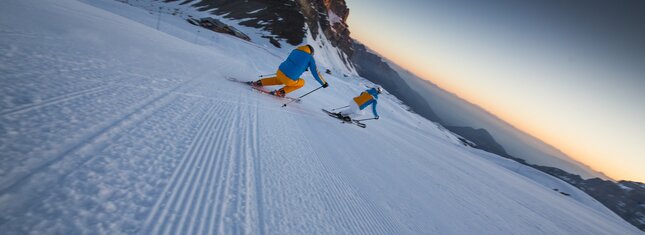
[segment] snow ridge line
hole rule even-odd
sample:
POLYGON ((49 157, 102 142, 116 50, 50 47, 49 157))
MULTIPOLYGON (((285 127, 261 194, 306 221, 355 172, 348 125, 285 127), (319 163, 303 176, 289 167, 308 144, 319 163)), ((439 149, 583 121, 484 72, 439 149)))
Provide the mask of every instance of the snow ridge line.
POLYGON ((191 158, 196 154, 195 152, 201 151, 205 141, 207 140, 206 136, 209 135, 209 131, 215 124, 215 115, 212 115, 217 111, 214 105, 204 117, 208 117, 202 124, 199 131, 189 149, 182 158, 182 160, 171 177, 170 181, 164 190, 145 223, 143 227, 148 228, 151 224, 155 227, 150 227, 151 233, 160 234, 160 226, 166 225, 169 215, 169 208, 173 204, 167 205, 167 203, 173 203, 176 199, 178 191, 177 188, 181 188, 186 185, 183 180, 190 171, 191 170, 185 168, 193 168, 195 158, 191 158), (168 194, 171 196, 166 197, 168 194))
MULTIPOLYGON (((220 110, 226 108, 226 106, 219 106, 220 112, 213 113, 215 124, 214 128, 206 130, 208 133, 207 137, 202 142, 200 151, 190 157, 196 159, 192 162, 196 166, 192 168, 199 168, 198 173, 189 168, 182 169, 188 174, 192 174, 190 181, 189 187, 180 192, 179 199, 175 202, 175 210, 181 210, 182 214, 177 225, 166 230, 164 234, 176 234, 185 232, 184 226, 188 226, 192 230, 195 223, 202 225, 205 219, 201 218, 193 218, 191 213, 198 205, 202 210, 205 207, 211 207, 211 205, 203 205, 203 198, 212 195, 212 190, 216 184, 217 180, 220 179, 226 163, 226 155, 220 155, 216 154, 218 150, 222 150, 225 146, 223 142, 228 139, 224 137, 225 132, 222 129, 228 126, 235 126, 230 124, 232 120, 229 118, 232 114, 232 110, 220 110), (208 171, 209 178, 204 178, 204 171, 208 171), (199 195, 195 195, 199 188, 203 189, 199 195), (196 202, 193 200, 198 197, 196 202), (205 191, 206 187, 208 192, 205 191)), ((216 198, 212 203, 222 204, 221 199, 216 198)), ((167 225, 172 225, 172 223, 167 223, 167 225)))
MULTIPOLYGON (((209 129, 206 131, 215 132, 219 135, 212 134, 211 138, 204 140, 209 142, 209 146, 204 151, 201 156, 203 158, 207 158, 207 163, 202 166, 198 166, 201 175, 198 181, 193 190, 199 189, 198 201, 189 204, 189 208, 185 208, 183 212, 182 219, 179 223, 179 227, 176 231, 183 231, 183 227, 187 224, 186 219, 189 215, 190 212, 197 211, 192 215, 199 215, 191 221, 194 226, 189 226, 187 234, 206 234, 204 231, 206 224, 212 224, 207 221, 210 215, 208 212, 210 212, 215 201, 209 196, 213 194, 213 181, 217 181, 217 178, 212 178, 222 170, 222 165, 223 156, 214 155, 214 151, 222 148, 223 134, 220 130, 223 126, 224 128, 228 122, 223 122, 220 120, 217 124, 217 128, 213 129, 209 129), (198 230, 198 233, 193 232, 196 226, 198 230), (216 171, 214 168, 215 166, 220 166, 216 171), (204 184, 206 185, 199 187, 198 186, 204 184), (206 174, 201 174, 207 171, 206 174)), ((220 112, 212 114, 216 116, 220 112)), ((230 112, 225 113, 230 115, 230 112)), ((225 121, 231 121, 229 119, 225 121)), ((228 117, 229 115, 224 116, 228 117)))
MULTIPOLYGON (((259 112, 259 108, 256 103, 255 107, 254 114, 252 122, 251 121, 252 126, 247 133, 251 139, 250 143, 252 147, 252 151, 249 151, 249 148, 246 148, 247 154, 251 154, 252 162, 254 186, 254 192, 256 208, 257 218, 257 234, 261 235, 266 234, 266 229, 264 219, 264 211, 263 207, 264 203, 263 192, 262 176, 260 147, 258 138, 259 134, 258 125, 259 127, 259 120, 258 116, 259 112)), ((250 210, 250 207, 247 209, 250 210)))
MULTIPOLYGON (((166 186, 160 195, 160 198, 155 203, 144 224, 144 228, 146 228, 154 221, 160 220, 159 219, 160 214, 158 212, 165 204, 165 195, 169 194, 171 188, 170 186, 166 186)), ((193 142, 189 148, 189 149, 184 155, 188 154, 189 155, 191 151, 195 151, 195 141, 199 141, 204 134, 205 134, 206 130, 210 128, 212 123, 213 115, 208 115, 213 113, 214 106, 211 106, 206 113, 205 116, 210 117, 206 121, 202 122, 196 135, 193 139, 193 142)), ((183 172, 179 170, 175 170, 171 176, 170 181, 168 185, 174 185, 176 180, 178 180, 178 174, 183 172)), ((186 156, 183 156, 181 161, 177 167, 177 169, 181 169, 185 167, 184 165, 188 163, 186 156)), ((143 231, 150 232, 145 230, 143 231)))
POLYGON ((36 108, 42 107, 58 103, 69 100, 86 95, 106 90, 115 86, 111 85, 106 85, 79 91, 75 92, 68 93, 63 95, 57 96, 41 102, 29 104, 4 110, 0 112, 0 115, 4 116, 13 114, 32 110, 36 108))
MULTIPOLYGON (((81 139, 82 141, 61 152, 41 165, 31 170, 20 177, 14 177, 17 179, 12 183, 8 183, 5 188, 0 189, 0 195, 7 195, 10 193, 17 195, 23 195, 18 199, 14 198, 12 204, 6 207, 2 208, 3 217, 18 211, 23 211, 39 204, 31 202, 46 195, 39 195, 45 191, 47 187, 61 181, 68 175, 79 169, 79 167, 92 160, 96 155, 90 154, 100 150, 104 149, 111 138, 107 137, 115 134, 129 126, 135 125, 166 106, 170 105, 174 96, 170 96, 174 90, 177 90, 194 81, 192 80, 177 86, 143 103, 143 104, 131 109, 132 111, 124 116, 105 125, 95 132, 81 139), (54 163, 62 166, 53 168, 54 163), (60 161, 69 161, 64 164, 60 163, 60 161), (29 198, 24 195, 31 195, 29 198), (156 103, 161 103, 158 105, 153 105, 156 103)), ((10 220, 0 220, 0 226, 10 220)))
POLYGON ((235 151, 238 147, 237 142, 239 138, 234 138, 237 134, 236 127, 239 127, 240 121, 239 108, 236 117, 234 118, 235 122, 228 131, 227 136, 228 139, 232 140, 232 143, 228 145, 226 153, 227 160, 220 165, 223 179, 217 191, 220 193, 218 197, 217 210, 213 211, 215 215, 214 225, 216 223, 216 231, 211 231, 211 234, 217 233, 230 234, 237 224, 233 223, 232 226, 226 226, 225 222, 237 222, 235 221, 237 214, 236 202, 239 197, 239 193, 236 187, 240 185, 233 182, 239 181, 238 170, 235 165, 239 166, 239 158, 235 151), (229 212, 229 205, 231 208, 232 212, 229 212))
POLYGON ((230 106, 215 105, 208 114, 193 142, 184 156, 182 161, 173 174, 161 197, 155 204, 144 225, 146 232, 157 234, 193 234, 215 234, 225 232, 240 233, 237 229, 227 225, 237 226, 237 223, 229 224, 229 222, 237 222, 237 216, 248 216, 240 213, 243 208, 242 204, 248 203, 248 193, 243 190, 249 185, 248 180, 241 175, 249 172, 242 172, 245 162, 235 154, 236 149, 246 147, 239 143, 240 138, 237 134, 243 116, 240 110, 236 110, 230 106))
POLYGON ((255 172, 252 169, 253 153, 248 147, 254 147, 253 142, 257 137, 253 132, 256 114, 255 116, 248 108, 248 106, 238 106, 238 114, 244 113, 248 115, 241 115, 238 119, 242 125, 236 125, 243 127, 238 143, 231 146, 236 146, 235 150, 239 150, 233 156, 237 156, 234 161, 237 165, 233 174, 236 176, 232 182, 234 195, 238 195, 234 199, 233 203, 230 203, 231 207, 227 209, 227 214, 233 215, 233 225, 230 231, 225 231, 226 233, 235 234, 257 234, 257 232, 252 232, 254 224, 252 223, 253 209, 252 203, 254 202, 253 193, 258 194, 254 191, 255 186, 252 180, 255 172))
MULTIPOLYGON (((236 173, 232 171, 233 167, 230 165, 234 163, 231 159, 236 157, 233 151, 237 146, 231 144, 227 144, 221 155, 217 154, 225 161, 219 164, 218 175, 214 180, 221 179, 219 183, 211 186, 216 187, 214 205, 216 207, 211 214, 212 217, 209 226, 208 234, 227 234, 224 222, 230 222, 231 218, 230 219, 231 214, 226 214, 226 209, 230 199, 234 199, 240 196, 229 192, 231 188, 237 185, 231 185, 230 181, 234 179, 236 173), (228 162, 228 168, 226 165, 228 162)), ((233 140, 237 133, 237 125, 229 126, 226 140, 233 140)), ((239 120, 241 116, 240 112, 234 112, 237 116, 229 117, 234 119, 239 126, 239 120)), ((220 136, 220 138, 224 138, 224 136, 220 136)), ((222 129, 220 132, 224 132, 222 129)))

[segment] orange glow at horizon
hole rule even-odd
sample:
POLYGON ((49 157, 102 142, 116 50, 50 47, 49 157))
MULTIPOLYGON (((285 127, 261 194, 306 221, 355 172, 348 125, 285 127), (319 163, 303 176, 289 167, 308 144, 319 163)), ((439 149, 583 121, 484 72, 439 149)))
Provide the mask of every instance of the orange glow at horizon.
MULTIPOLYGON (((611 161, 596 154, 590 153, 585 149, 577 146, 566 139, 562 138, 558 135, 557 130, 545 129, 543 126, 528 122, 512 112, 502 108, 493 103, 489 103, 477 96, 463 89, 461 89, 433 74, 429 76, 424 75, 423 71, 409 70, 416 74, 421 78, 432 82, 443 89, 456 95, 470 103, 476 105, 503 120, 512 126, 554 147, 573 159, 587 166, 608 176, 613 179, 638 179, 637 175, 627 175, 618 167, 613 165, 611 161), (432 80, 427 78, 433 78, 432 80)), ((407 69, 407 65, 400 65, 407 69)))
POLYGON ((543 126, 528 122, 521 118, 513 112, 504 109, 493 103, 489 103, 475 95, 450 83, 443 80, 438 76, 433 73, 429 76, 425 75, 424 71, 416 70, 411 68, 406 65, 402 64, 403 67, 418 75, 420 78, 425 79, 435 84, 441 88, 456 95, 462 99, 477 106, 498 117, 514 127, 556 148, 575 160, 590 167, 594 170, 598 171, 608 176, 613 179, 638 179, 637 175, 626 175, 620 168, 616 166, 608 159, 593 153, 589 153, 586 149, 578 147, 566 139, 562 138, 558 135, 557 130, 545 129, 543 126))
POLYGON ((442 79, 433 73, 427 77, 425 71, 413 69, 402 63, 403 67, 420 76, 420 78, 425 79, 435 84, 443 89, 456 95, 470 103, 474 104, 505 121, 512 126, 538 139, 539 139, 561 151, 573 159, 587 166, 608 176, 613 179, 638 179, 637 175, 627 175, 618 167, 602 156, 598 156, 598 154, 590 153, 585 149, 581 148, 558 136, 557 130, 552 130, 546 129, 541 126, 534 123, 530 123, 519 117, 512 112, 499 107, 493 103, 489 103, 475 95, 473 95, 464 89, 460 89, 456 86, 442 79), (427 78, 433 78, 432 80, 427 78))

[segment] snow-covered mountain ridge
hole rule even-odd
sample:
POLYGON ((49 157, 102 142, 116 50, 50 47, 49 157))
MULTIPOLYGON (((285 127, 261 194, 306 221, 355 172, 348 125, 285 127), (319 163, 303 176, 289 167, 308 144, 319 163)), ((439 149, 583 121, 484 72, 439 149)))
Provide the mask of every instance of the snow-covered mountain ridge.
MULTIPOLYGON (((463 145, 455 135, 405 109, 394 96, 383 95, 378 106, 382 118, 363 129, 341 123, 324 115, 319 109, 342 106, 371 83, 359 77, 326 74, 331 87, 309 95, 300 103, 281 108, 282 101, 253 91, 242 85, 225 81, 227 76, 252 80, 259 74, 273 72, 285 54, 284 50, 248 42, 226 35, 201 30, 177 16, 159 15, 115 1, 60 1, 9 0, 0 9, 0 95, 0 229, 6 234, 316 234, 488 234, 512 233, 535 234, 638 234, 642 233, 589 197, 544 174, 532 178, 526 169, 513 169, 513 162, 463 145), (571 196, 555 192, 551 187, 563 187, 571 196), (547 186, 536 179, 543 179, 557 186, 547 186)), ((301 95, 317 86, 307 74, 307 85, 293 95, 301 95)), ((332 66, 335 61, 320 61, 332 66)))

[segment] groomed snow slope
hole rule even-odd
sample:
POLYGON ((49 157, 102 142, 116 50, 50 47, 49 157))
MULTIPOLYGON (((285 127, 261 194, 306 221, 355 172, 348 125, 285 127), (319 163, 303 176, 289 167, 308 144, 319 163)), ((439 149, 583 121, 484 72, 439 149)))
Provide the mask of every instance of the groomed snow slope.
MULTIPOLYGON (((474 150, 465 148, 450 134, 428 121, 405 111, 393 97, 383 96, 379 106, 382 120, 369 122, 366 129, 340 123, 324 115, 319 109, 342 106, 362 89, 364 80, 328 77, 331 87, 312 94, 301 103, 281 108, 281 100, 257 93, 242 85, 224 80, 226 76, 251 80, 258 74, 271 72, 282 59, 263 47, 224 35, 212 34, 210 43, 188 38, 194 28, 187 24, 172 24, 174 37, 140 22, 154 22, 154 15, 115 1, 94 1, 131 19, 74 0, 7 0, 0 8, 0 230, 4 234, 219 234, 627 234, 642 233, 613 214, 567 197, 497 164, 474 150)), ((292 96, 302 94, 316 86, 308 74, 307 86, 292 96)))

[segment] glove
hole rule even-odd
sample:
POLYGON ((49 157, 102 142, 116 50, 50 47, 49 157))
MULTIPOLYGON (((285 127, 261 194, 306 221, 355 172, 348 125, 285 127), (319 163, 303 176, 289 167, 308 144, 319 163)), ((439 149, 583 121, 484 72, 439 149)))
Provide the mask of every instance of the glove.
POLYGON ((329 86, 327 82, 322 85, 323 88, 327 88, 329 86))

